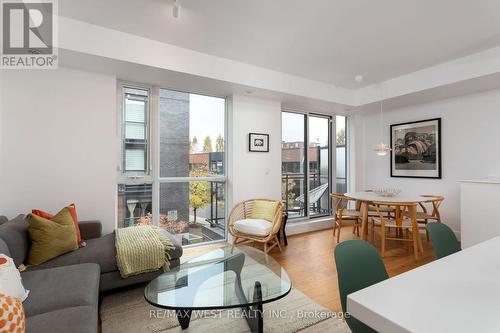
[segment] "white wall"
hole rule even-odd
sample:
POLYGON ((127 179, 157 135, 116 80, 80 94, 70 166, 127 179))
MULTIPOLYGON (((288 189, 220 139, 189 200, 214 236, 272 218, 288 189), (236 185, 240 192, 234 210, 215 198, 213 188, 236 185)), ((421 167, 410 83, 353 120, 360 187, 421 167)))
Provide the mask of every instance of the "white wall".
MULTIPOLYGON (((75 202, 80 219, 101 219, 105 233, 111 232, 116 226, 116 171, 118 147, 116 108, 116 77, 64 68, 58 70, 34 71, 1 71, 2 95, 0 121, 0 214, 13 217, 21 213, 27 213, 34 208, 55 212, 67 204, 75 202)), ((228 203, 231 208, 233 203, 252 198, 281 198, 281 103, 276 101, 236 95, 231 98, 231 105, 228 120, 229 139, 228 143, 229 161, 228 178, 229 188, 228 203), (252 153, 248 151, 248 136, 250 132, 268 133, 270 137, 270 153, 252 153)))
POLYGON ((460 211, 459 180, 482 178, 493 175, 500 176, 500 156, 497 145, 499 141, 500 127, 500 90, 496 90, 477 94, 473 94, 450 99, 393 110, 384 113, 383 141, 389 144, 389 125, 397 123, 442 117, 442 179, 422 179, 390 178, 389 156, 383 157, 377 156, 372 150, 374 145, 380 141, 380 116, 378 112, 367 115, 355 115, 353 123, 356 127, 356 150, 355 154, 357 186, 358 191, 379 186, 390 186, 399 188, 408 193, 419 193, 440 194, 446 196, 441 211, 444 222, 448 224, 457 232, 460 228, 460 211))
MULTIPOLYGON (((349 89, 322 82, 272 70, 187 49, 131 34, 64 17, 59 17, 59 47, 65 50, 123 61, 130 63, 140 64, 187 74, 229 82, 249 87, 299 96, 305 99, 309 98, 341 104, 355 105, 357 98, 355 92, 349 89), (101 37, 97 41, 95 36, 101 37)), ((65 57, 64 61, 72 61, 65 57)))
POLYGON ((118 146, 116 132, 116 79, 110 76, 61 68, 57 70, 23 70, 2 71, 2 94, 1 107, 3 115, 0 129, 0 171, 0 213, 12 217, 21 213, 28 213, 33 208, 56 212, 69 203, 76 203, 80 220, 89 219, 100 219, 103 223, 104 232, 112 231, 116 223, 116 159, 118 146))
POLYGON ((233 95, 231 105, 229 119, 229 148, 230 166, 228 171, 230 194, 230 208, 234 203, 253 198, 267 198, 281 200, 281 105, 279 101, 268 100, 238 95, 233 95), (248 135, 251 132, 270 134, 269 153, 248 152, 248 135))

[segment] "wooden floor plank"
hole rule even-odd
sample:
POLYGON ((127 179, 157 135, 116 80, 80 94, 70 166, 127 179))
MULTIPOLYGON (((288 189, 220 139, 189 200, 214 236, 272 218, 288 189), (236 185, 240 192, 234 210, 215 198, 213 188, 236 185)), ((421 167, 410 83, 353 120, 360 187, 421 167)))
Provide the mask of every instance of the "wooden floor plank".
MULTIPOLYGON (((341 311, 337 280, 337 273, 333 253, 336 244, 330 229, 287 237, 288 245, 281 253, 277 250, 273 250, 271 254, 287 271, 294 287, 303 292, 316 302, 334 311, 341 311)), ((418 261, 414 261, 412 249, 407 250, 404 244, 394 241, 388 241, 386 247, 386 255, 383 260, 389 275, 393 276, 397 275, 434 260, 432 245, 422 237, 424 252, 420 256, 418 261)), ((352 228, 343 228, 341 235, 341 241, 351 239, 359 239, 352 232, 352 228)), ((376 234, 374 245, 380 249, 380 238, 376 234)))
MULTIPOLYGON (((288 246, 284 247, 282 253, 275 247, 270 253, 287 271, 294 287, 302 292, 318 303, 336 312, 341 311, 337 280, 337 273, 333 255, 335 244, 331 229, 301 234, 288 237, 288 246)), ((388 241, 386 247, 386 255, 383 260, 389 275, 394 276, 402 273, 429 262, 435 259, 431 244, 422 236, 422 240, 424 252, 420 254, 419 261, 414 261, 412 249, 406 249, 404 244, 394 241, 388 241)), ((207 252, 222 244, 186 249, 183 258, 189 257, 207 252)), ((352 228, 347 227, 342 229, 341 236, 341 241, 352 239, 358 239, 358 237, 352 234, 352 228)), ((380 238, 376 234, 374 245, 380 249, 380 238)))

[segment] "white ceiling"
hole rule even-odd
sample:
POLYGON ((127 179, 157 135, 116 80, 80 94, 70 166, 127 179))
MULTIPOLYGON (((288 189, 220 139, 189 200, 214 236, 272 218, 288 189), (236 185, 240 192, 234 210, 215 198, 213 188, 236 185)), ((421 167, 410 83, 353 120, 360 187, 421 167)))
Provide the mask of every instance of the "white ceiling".
POLYGON ((177 19, 172 18, 172 0, 59 0, 60 15, 198 51, 348 88, 358 87, 353 78, 357 73, 366 76, 363 85, 372 84, 493 47, 500 44, 500 1, 496 0, 272 0, 180 0, 182 4, 181 18, 177 19))

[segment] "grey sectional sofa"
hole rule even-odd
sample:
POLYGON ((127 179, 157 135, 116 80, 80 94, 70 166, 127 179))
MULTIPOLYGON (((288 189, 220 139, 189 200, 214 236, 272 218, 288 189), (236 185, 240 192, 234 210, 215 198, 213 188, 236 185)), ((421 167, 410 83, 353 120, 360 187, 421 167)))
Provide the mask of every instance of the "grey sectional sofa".
MULTIPOLYGON (((84 333, 97 331, 99 291, 105 291, 151 280, 161 274, 162 270, 135 276, 125 279, 121 278, 115 261, 116 253, 114 242, 114 233, 101 236, 101 223, 97 221, 87 221, 79 223, 82 238, 86 240, 87 246, 53 259, 38 266, 28 269, 21 274, 24 286, 31 292, 23 304, 27 318, 27 333, 38 332, 67 332, 84 333)), ((30 243, 28 232, 28 223, 22 214, 12 220, 8 221, 0 217, 0 252, 12 257, 17 267, 26 261, 29 250, 30 243)), ((175 245, 175 249, 169 252, 171 269, 175 269, 179 264, 182 253, 181 244, 169 233, 165 232, 175 245)))

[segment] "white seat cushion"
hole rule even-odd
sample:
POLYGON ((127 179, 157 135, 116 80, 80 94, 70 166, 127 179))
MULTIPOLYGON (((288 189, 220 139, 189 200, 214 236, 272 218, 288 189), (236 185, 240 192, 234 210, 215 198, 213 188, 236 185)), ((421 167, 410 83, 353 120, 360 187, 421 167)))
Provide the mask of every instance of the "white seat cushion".
POLYGON ((263 219, 244 219, 236 221, 233 225, 234 229, 239 232, 244 234, 258 236, 268 236, 271 232, 273 226, 271 222, 263 219))

